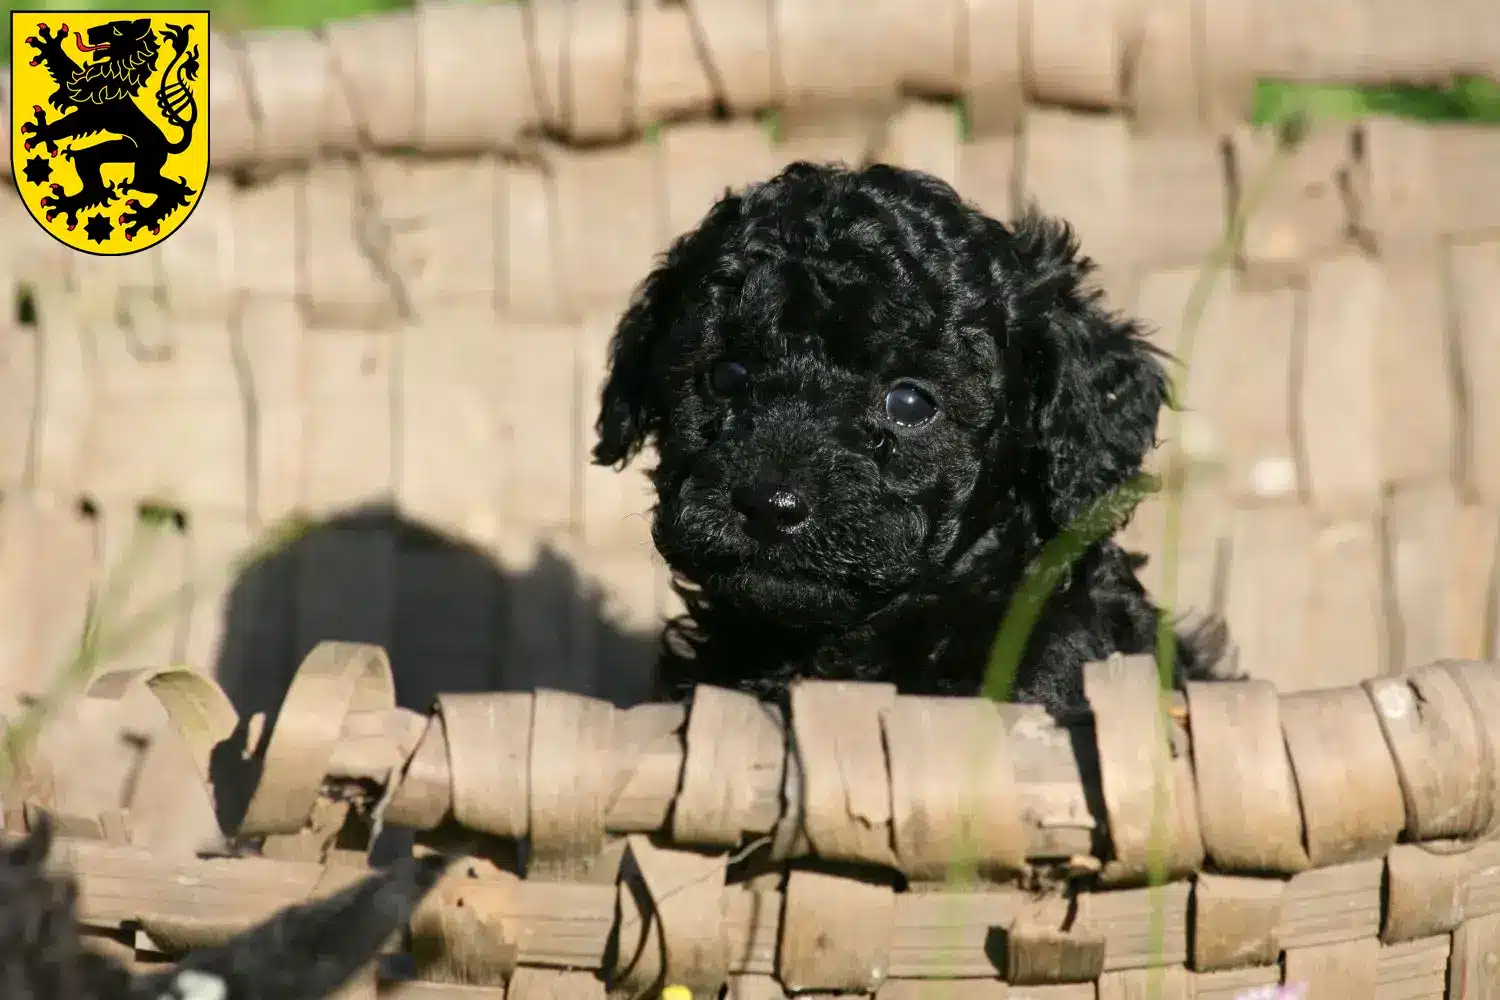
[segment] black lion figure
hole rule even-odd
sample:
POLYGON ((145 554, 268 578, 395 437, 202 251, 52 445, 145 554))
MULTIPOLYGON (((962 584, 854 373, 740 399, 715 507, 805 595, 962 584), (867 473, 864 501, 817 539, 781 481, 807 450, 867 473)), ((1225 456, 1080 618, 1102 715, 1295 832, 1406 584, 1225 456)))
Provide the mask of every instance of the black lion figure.
POLYGON ((175 52, 156 90, 155 101, 165 120, 183 133, 173 142, 137 103, 139 94, 157 68, 160 47, 150 18, 110 21, 87 30, 87 37, 73 33, 77 49, 92 58, 80 66, 63 48, 70 31, 65 23, 55 34, 47 24, 38 24, 38 34, 25 40, 37 53, 31 65, 43 64, 58 87, 48 101, 63 117, 51 121, 42 106, 33 107, 33 120, 20 125, 28 150, 41 143, 53 157, 59 154, 58 142, 106 133, 116 137, 83 147, 71 146, 62 153, 73 162, 82 186, 71 194, 55 183, 50 197, 42 199, 49 221, 63 214, 69 230, 76 228, 79 212, 109 205, 124 191, 153 195, 151 204, 143 206, 132 198, 118 220, 128 241, 147 228, 153 233, 195 193, 184 178, 170 179, 161 173, 169 156, 185 151, 191 144, 199 109, 191 86, 201 67, 197 46, 189 47, 191 25, 167 25, 162 34, 175 52), (132 177, 116 186, 102 180, 101 169, 105 164, 131 164, 132 177))

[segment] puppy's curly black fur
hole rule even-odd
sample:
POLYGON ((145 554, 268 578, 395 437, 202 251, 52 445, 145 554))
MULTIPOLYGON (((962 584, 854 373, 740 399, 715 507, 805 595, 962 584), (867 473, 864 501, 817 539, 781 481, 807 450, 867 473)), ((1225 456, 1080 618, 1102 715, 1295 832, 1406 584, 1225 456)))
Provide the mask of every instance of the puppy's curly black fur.
MULTIPOLYGON (((796 676, 889 681, 908 693, 977 694, 1002 613, 1048 540, 1139 473, 1168 390, 1163 361, 1133 321, 1106 310, 1068 225, 1032 210, 1008 226, 984 215, 935 177, 882 164, 857 170, 799 161, 772 179, 720 198, 697 228, 680 237, 642 284, 614 334, 597 424, 596 464, 623 465, 648 443, 656 446, 654 536, 689 610, 666 635, 660 679, 671 693, 708 682, 776 698, 796 676)), ((1082 664, 1112 654, 1154 651, 1161 617, 1134 574, 1144 559, 1107 540, 1089 546, 1043 609, 1015 679, 1012 697, 1061 709, 1080 702, 1082 664)), ((1215 622, 1178 642, 1179 676, 1208 676, 1223 651, 1224 629, 1215 622)))
POLYGON ((0 847, 0 995, 7 1000, 316 1000, 328 996, 377 955, 382 945, 408 920, 415 906, 437 881, 447 863, 442 858, 403 859, 391 867, 325 899, 285 909, 219 947, 192 953, 172 969, 136 977, 112 959, 85 947, 77 924, 75 883, 45 870, 52 841, 52 826, 44 819, 28 837, 0 847))

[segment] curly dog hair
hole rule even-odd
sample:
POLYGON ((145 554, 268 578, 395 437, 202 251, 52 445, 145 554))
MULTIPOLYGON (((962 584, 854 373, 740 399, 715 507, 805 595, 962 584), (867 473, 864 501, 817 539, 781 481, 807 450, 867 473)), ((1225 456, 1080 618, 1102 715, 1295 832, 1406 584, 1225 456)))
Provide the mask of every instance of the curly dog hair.
POLYGON ((405 859, 324 900, 287 908, 217 948, 194 952, 172 969, 136 977, 115 961, 84 946, 76 918, 77 887, 71 879, 49 874, 45 866, 52 842, 52 825, 44 819, 28 837, 0 847, 0 995, 9 1000, 316 1000, 328 996, 377 955, 382 945, 407 922, 417 903, 438 880, 447 863, 442 858, 405 859))
MULTIPOLYGON (((622 466, 648 444, 655 445, 653 537, 689 610, 666 632, 659 679, 669 694, 705 682, 778 698, 797 677, 888 681, 907 693, 978 694, 998 623, 1046 542, 1139 473, 1169 388, 1161 357, 1133 321, 1106 310, 1068 225, 1030 210, 1008 226, 984 215, 938 178, 886 165, 858 169, 798 161, 770 180, 722 196, 697 228, 678 238, 637 291, 614 334, 597 423, 596 464, 622 466)), ((1058 710, 1081 702, 1083 664, 1111 654, 1154 651, 1162 615, 1135 576, 1143 558, 1106 539, 1088 547, 1047 602, 1029 639, 1010 696, 1058 710)), ((1206 618, 1196 627, 1176 627, 1178 677, 1213 676, 1228 644, 1222 623, 1206 618)))

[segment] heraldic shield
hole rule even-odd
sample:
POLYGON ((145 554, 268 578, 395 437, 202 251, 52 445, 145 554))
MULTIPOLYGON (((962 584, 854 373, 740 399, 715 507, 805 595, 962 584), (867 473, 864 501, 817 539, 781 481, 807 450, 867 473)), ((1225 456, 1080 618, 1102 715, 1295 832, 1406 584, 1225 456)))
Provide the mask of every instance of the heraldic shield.
POLYGON ((209 166, 208 94, 209 18, 208 12, 47 11, 14 11, 11 15, 11 162, 18 190, 31 216, 53 237, 75 250, 98 255, 122 255, 148 248, 168 238, 192 213, 203 189, 209 166))

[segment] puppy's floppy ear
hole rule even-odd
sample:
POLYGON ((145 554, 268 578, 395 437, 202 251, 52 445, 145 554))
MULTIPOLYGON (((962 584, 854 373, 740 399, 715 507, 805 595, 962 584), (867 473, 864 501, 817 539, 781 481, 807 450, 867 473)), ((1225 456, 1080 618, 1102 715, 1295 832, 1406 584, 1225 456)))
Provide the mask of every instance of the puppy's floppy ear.
POLYGON ((1096 501, 1138 475, 1145 455, 1155 445, 1158 414, 1167 397, 1168 383, 1160 352, 1144 340, 1137 324, 1107 310, 1100 293, 1086 284, 1094 264, 1079 254, 1076 239, 1066 223, 1046 217, 1032 207, 1011 227, 1020 271, 1011 304, 1012 315, 1022 325, 1038 324, 1025 339, 1039 345, 1033 354, 1037 441, 1047 473, 1048 513, 1056 529, 1067 527, 1096 501))
POLYGON ((644 446, 650 436, 658 429, 662 414, 659 399, 660 386, 653 376, 653 354, 664 333, 664 313, 673 282, 668 261, 655 269, 642 284, 618 324, 610 345, 607 374, 601 391, 600 409, 595 424, 597 440, 592 452, 594 464, 609 466, 625 464, 644 446))
POLYGON ((623 465, 663 429, 670 389, 671 361, 663 350, 674 333, 684 338, 701 336, 701 330, 691 325, 705 295, 724 292, 723 280, 741 269, 743 253, 727 246, 734 239, 743 198, 727 189, 695 228, 677 238, 656 267, 638 287, 614 334, 596 425, 597 438, 592 459, 598 465, 623 465))

